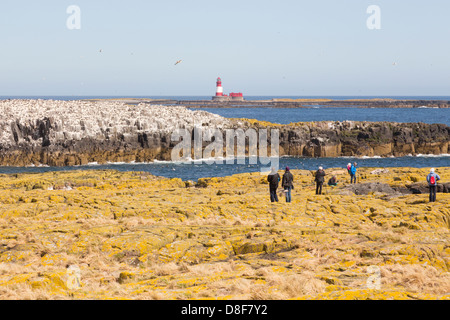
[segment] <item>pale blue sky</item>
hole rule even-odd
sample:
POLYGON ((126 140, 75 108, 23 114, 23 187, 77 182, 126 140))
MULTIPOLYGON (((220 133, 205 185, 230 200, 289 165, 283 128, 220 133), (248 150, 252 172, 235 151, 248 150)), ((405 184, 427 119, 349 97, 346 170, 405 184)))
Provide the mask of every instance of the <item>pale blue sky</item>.
POLYGON ((254 0, 203 1, 85 0, 43 0, 37 1, 3 0, 0 6, 0 95, 137 95, 148 96, 171 95, 213 95, 215 91, 215 78, 222 77, 225 93, 240 91, 247 95, 450 95, 450 2, 446 0, 417 1, 413 0, 328 0, 324 1, 254 0), (81 8, 81 30, 69 30, 65 24, 70 15, 65 11, 70 4, 81 8), (378 5, 381 10, 381 30, 368 30, 366 22, 370 15, 366 11, 369 5, 378 5), (179 59, 184 60, 179 65, 173 65, 179 59))

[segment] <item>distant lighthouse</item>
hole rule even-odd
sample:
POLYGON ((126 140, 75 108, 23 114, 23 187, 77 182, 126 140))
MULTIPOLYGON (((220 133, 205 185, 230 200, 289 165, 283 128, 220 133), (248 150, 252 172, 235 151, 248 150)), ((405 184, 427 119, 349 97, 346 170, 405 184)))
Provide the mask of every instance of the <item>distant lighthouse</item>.
POLYGON ((220 77, 218 77, 216 83, 216 94, 212 98, 213 101, 223 102, 234 101, 242 101, 244 100, 243 95, 241 92, 237 93, 230 93, 230 95, 224 94, 223 91, 222 82, 220 77))
POLYGON ((223 95, 223 91, 221 79, 220 77, 217 78, 216 87, 216 97, 222 97, 223 95))

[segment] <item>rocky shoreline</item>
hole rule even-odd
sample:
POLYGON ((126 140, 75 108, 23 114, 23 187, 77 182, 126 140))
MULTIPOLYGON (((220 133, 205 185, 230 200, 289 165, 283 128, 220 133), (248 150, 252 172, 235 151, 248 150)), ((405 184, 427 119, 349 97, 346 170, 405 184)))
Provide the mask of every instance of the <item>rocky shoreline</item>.
MULTIPOLYGON (((180 142, 172 140, 172 134, 175 129, 185 129, 191 131, 195 127, 219 129, 224 137, 227 129, 265 129, 269 131, 275 129, 279 131, 280 155, 313 157, 366 156, 398 156, 422 154, 432 154, 436 155, 449 153, 450 127, 443 124, 339 121, 310 122, 281 125, 247 119, 227 119, 217 115, 203 111, 193 111, 181 106, 166 106, 141 103, 134 105, 118 101, 63 101, 41 100, 0 100, 0 111, 3 115, 0 121, 0 166, 15 166, 38 165, 61 166, 83 165, 92 162, 102 163, 111 162, 149 162, 155 160, 171 160, 171 150, 180 142)), ((209 144, 204 141, 203 149, 209 144)))

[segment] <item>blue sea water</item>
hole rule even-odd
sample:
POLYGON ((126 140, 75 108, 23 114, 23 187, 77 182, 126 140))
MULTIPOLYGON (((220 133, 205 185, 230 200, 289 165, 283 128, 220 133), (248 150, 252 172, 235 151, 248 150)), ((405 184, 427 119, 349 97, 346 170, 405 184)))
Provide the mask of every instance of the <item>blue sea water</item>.
POLYGON ((443 109, 423 108, 367 108, 341 107, 337 108, 323 107, 315 108, 249 108, 204 108, 198 109, 192 108, 192 110, 202 110, 217 114, 227 118, 241 118, 256 119, 262 121, 267 121, 273 123, 286 124, 298 122, 329 121, 343 121, 347 120, 356 121, 368 121, 375 122, 384 121, 406 123, 410 123, 421 122, 431 124, 435 123, 444 124, 450 127, 450 108, 443 109))
MULTIPOLYGON (((450 127, 450 109, 415 108, 338 108, 317 107, 304 109, 280 108, 204 108, 200 109, 229 118, 249 118, 283 124, 307 121, 343 121, 347 120, 360 121, 418 122, 431 123, 443 123, 450 127)), ((29 173, 68 170, 83 170, 112 169, 122 171, 142 171, 169 178, 178 178, 195 181, 204 177, 219 177, 246 172, 260 172, 265 166, 261 164, 249 164, 248 159, 244 164, 222 164, 214 163, 209 165, 204 161, 199 161, 183 163, 166 162, 140 163, 126 164, 122 163, 101 165, 93 164, 84 166, 62 167, 0 167, 0 174, 29 173)), ((437 156, 426 155, 385 158, 349 158, 345 157, 333 158, 313 158, 283 157, 279 159, 279 165, 281 169, 288 166, 292 169, 316 170, 319 165, 325 168, 345 168, 348 162, 358 161, 359 167, 383 168, 394 167, 411 167, 422 168, 450 166, 450 154, 437 156)), ((0 99, 34 99, 71 100, 101 98, 116 98, 118 97, 68 96, 48 96, 42 97, 30 96, 28 97, 0 97, 0 99)), ((127 98, 144 98, 186 100, 207 100, 212 97, 200 96, 163 96, 129 97, 127 98)), ((443 100, 450 101, 450 97, 387 97, 385 98, 416 100, 443 100)), ((275 98, 319 98, 317 97, 291 97, 260 96, 256 97, 245 97, 249 100, 263 100, 275 98)), ((386 97, 319 97, 333 99, 384 98, 386 97)))
MULTIPOLYGON (((83 166, 57 167, 50 167, 46 166, 38 167, 0 167, 0 173, 4 174, 25 173, 38 173, 54 171, 79 170, 103 170, 136 171, 149 172, 154 175, 170 178, 180 178, 184 181, 189 180, 197 181, 200 178, 229 176, 235 174, 247 172, 259 172, 264 171, 276 162, 250 164, 247 158, 244 163, 240 164, 236 159, 233 164, 228 164, 224 161, 221 163, 209 163, 199 160, 181 163, 166 161, 158 161, 150 163, 121 163, 98 165, 100 164, 91 164, 83 166)), ((294 170, 317 170, 318 166, 326 168, 340 168, 344 169, 349 162, 357 162, 359 167, 381 168, 398 167, 416 167, 414 168, 447 167, 450 165, 450 154, 437 156, 431 155, 427 155, 383 158, 377 157, 370 158, 364 157, 359 158, 353 157, 321 158, 281 157, 279 160, 279 168, 283 169, 287 166, 294 170)))

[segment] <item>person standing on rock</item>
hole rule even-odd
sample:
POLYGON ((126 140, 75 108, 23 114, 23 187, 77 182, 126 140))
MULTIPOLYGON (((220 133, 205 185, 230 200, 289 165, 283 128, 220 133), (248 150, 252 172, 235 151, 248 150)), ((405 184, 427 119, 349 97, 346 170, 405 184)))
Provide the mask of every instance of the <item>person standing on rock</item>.
POLYGON ((274 167, 272 167, 272 171, 271 172, 268 176, 269 188, 270 192, 270 196, 271 202, 278 202, 277 189, 279 184, 280 178, 280 176, 274 167))
POLYGON ((291 190, 294 189, 293 182, 294 178, 292 173, 290 172, 290 168, 288 167, 285 168, 285 172, 283 175, 282 182, 282 186, 284 189, 285 190, 286 202, 291 202, 291 190))
POLYGON ((322 167, 320 166, 316 172, 315 174, 316 190, 316 195, 320 195, 322 192, 322 187, 324 182, 324 178, 326 174, 322 167))
POLYGON ((356 168, 357 164, 355 161, 351 166, 350 171, 350 175, 351 179, 350 181, 351 185, 352 183, 356 183, 356 173, 357 169, 356 168))
POLYGON ((434 202, 436 201, 437 181, 440 180, 440 176, 436 173, 434 168, 433 167, 430 171, 430 172, 427 177, 427 181, 429 186, 430 191, 429 196, 429 200, 430 202, 434 202))

